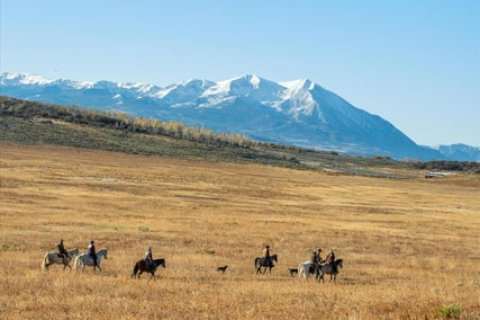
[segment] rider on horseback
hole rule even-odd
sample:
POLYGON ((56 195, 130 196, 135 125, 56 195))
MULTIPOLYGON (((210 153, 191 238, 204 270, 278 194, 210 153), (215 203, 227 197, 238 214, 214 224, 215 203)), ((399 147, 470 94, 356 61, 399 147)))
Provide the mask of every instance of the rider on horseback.
POLYGON ((325 264, 329 265, 331 266, 333 271, 336 272, 336 266, 334 262, 335 262, 335 255, 333 247, 329 252, 325 260, 325 264))
POLYGON ((330 250, 327 256, 325 261, 327 265, 328 264, 332 264, 335 260, 335 256, 334 249, 330 249, 330 250))
POLYGON ((144 257, 145 262, 148 267, 148 268, 152 270, 154 267, 153 256, 152 252, 152 248, 150 247, 148 247, 144 257))
POLYGON ((67 266, 67 258, 69 258, 69 255, 65 248, 63 243, 63 239, 61 239, 59 244, 57 246, 60 258, 61 257, 62 257, 64 266, 67 266))
POLYGON ((319 249, 314 250, 311 255, 310 262, 319 265, 322 263, 321 252, 322 251, 321 248, 317 248, 319 249))
POLYGON ((93 259, 94 269, 97 265, 98 267, 97 260, 97 256, 96 252, 95 243, 92 239, 88 248, 88 250, 89 256, 93 259))
POLYGON ((264 256, 266 263, 267 261, 270 266, 272 263, 270 255, 270 246, 268 245, 267 244, 263 250, 263 258, 264 256))

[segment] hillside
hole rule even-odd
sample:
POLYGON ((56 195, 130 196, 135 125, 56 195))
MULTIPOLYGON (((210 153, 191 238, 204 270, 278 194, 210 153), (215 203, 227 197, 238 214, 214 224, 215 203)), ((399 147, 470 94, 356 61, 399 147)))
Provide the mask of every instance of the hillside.
POLYGON ((393 125, 378 115, 374 115, 356 107, 338 95, 307 79, 277 83, 254 75, 247 75, 217 82, 196 79, 170 85, 164 88, 149 84, 119 83, 107 81, 91 82, 83 82, 67 80, 50 80, 27 74, 15 74, 5 73, 0 76, 0 88, 3 95, 29 100, 99 109, 108 111, 112 110, 126 112, 134 116, 181 122, 188 125, 205 127, 220 132, 233 132, 242 134, 259 141, 273 142, 320 150, 329 150, 363 156, 386 156, 397 159, 442 160, 450 159, 436 150, 418 145, 393 125))
POLYGON ((0 97, 0 134, 1 140, 25 144, 55 144, 75 147, 151 155, 160 155, 188 159, 207 159, 217 161, 235 161, 260 163, 302 169, 322 170, 326 172, 397 178, 412 176, 412 172, 407 172, 408 164, 382 157, 372 158, 352 157, 332 152, 323 152, 256 142, 239 135, 218 134, 204 128, 188 127, 178 123, 135 118, 117 113, 105 113, 89 110, 51 105, 0 97))

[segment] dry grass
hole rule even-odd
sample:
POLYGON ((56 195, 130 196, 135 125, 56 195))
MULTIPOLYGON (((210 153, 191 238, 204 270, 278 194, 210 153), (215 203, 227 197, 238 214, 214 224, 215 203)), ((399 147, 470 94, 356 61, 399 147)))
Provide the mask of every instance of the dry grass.
POLYGON ((480 180, 464 176, 428 181, 417 179, 397 181, 382 179, 326 175, 321 173, 263 166, 180 160, 45 146, 26 147, 2 143, 0 147, 0 319, 126 319, 135 318, 232 319, 269 318, 282 319, 305 318, 350 319, 431 319, 441 316, 436 312, 441 306, 451 304, 461 307, 461 318, 478 319, 480 312, 480 180), (53 249, 61 237, 68 246, 86 247, 90 239, 95 239, 98 247, 108 247, 110 251, 101 274, 64 272, 57 265, 49 272, 43 272, 40 267, 44 253, 53 249), (336 284, 319 284, 290 278, 286 270, 309 258, 309 249, 334 247, 346 262, 336 284), (148 275, 137 282, 129 278, 133 263, 141 258, 147 245, 153 246, 155 256, 167 258, 167 269, 162 269, 156 282, 148 281, 148 275), (267 241, 281 260, 272 275, 254 276, 252 261, 267 241), (216 273, 216 267, 225 264, 231 266, 224 275, 216 273))

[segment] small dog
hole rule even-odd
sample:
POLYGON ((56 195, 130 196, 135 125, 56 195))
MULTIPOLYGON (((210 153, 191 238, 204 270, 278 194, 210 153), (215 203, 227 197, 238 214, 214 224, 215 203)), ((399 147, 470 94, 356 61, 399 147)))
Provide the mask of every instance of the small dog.
POLYGON ((297 275, 298 273, 298 268, 290 268, 289 271, 290 276, 293 277, 297 275))
POLYGON ((228 267, 228 265, 226 265, 222 267, 217 267, 217 271, 220 272, 225 273, 225 272, 228 267))

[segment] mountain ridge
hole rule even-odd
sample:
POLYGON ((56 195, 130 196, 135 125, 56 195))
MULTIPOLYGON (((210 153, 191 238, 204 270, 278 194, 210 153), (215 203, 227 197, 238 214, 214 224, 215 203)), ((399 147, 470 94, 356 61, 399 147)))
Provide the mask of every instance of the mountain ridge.
POLYGON ((217 131, 241 133, 262 141, 290 144, 303 147, 344 152, 349 154, 370 156, 375 155, 389 156, 398 159, 419 159, 423 160, 446 159, 455 160, 456 153, 451 151, 446 155, 440 151, 446 149, 434 149, 418 145, 389 122, 377 115, 371 114, 354 106, 338 95, 307 79, 303 79, 279 83, 250 74, 218 82, 197 79, 193 79, 164 87, 142 83, 122 83, 107 81, 96 82, 64 80, 49 80, 37 75, 2 73, 0 77, 0 88, 3 95, 24 99, 51 103, 70 104, 104 110, 119 110, 138 116, 183 122, 189 125, 204 126, 217 131))

